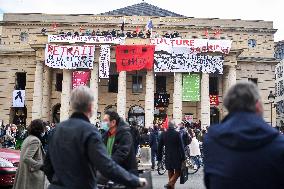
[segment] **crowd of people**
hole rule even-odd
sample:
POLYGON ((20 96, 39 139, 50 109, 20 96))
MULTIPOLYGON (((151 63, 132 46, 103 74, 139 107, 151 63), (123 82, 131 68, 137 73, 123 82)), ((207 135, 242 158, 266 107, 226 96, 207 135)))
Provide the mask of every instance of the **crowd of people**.
MULTIPOLYGON (((130 126, 114 111, 107 111, 98 127, 94 127, 89 120, 93 115, 93 93, 88 87, 80 86, 72 91, 70 103, 74 112, 69 119, 60 123, 54 128, 46 129, 50 126, 41 120, 33 120, 27 129, 27 136, 22 143, 20 164, 15 179, 14 189, 28 188, 44 189, 48 180, 49 189, 74 189, 81 188, 90 189, 97 188, 98 184, 107 184, 109 180, 125 186, 129 189, 147 186, 147 180, 139 177, 136 158, 140 146, 150 146, 152 154, 152 168, 155 169, 156 163, 160 164, 164 155, 165 161, 165 167, 168 171, 169 179, 164 188, 174 189, 178 178, 183 174, 182 170, 185 165, 185 148, 189 147, 191 156, 197 156, 201 154, 199 147, 200 142, 204 147, 204 180, 207 188, 216 188, 220 189, 227 188, 241 188, 245 189, 256 188, 264 189, 268 188, 277 189, 284 188, 283 176, 284 164, 284 137, 278 131, 267 124, 263 118, 263 109, 261 99, 256 85, 250 82, 239 82, 230 89, 224 100, 224 105, 229 113, 221 123, 210 127, 206 130, 201 130, 200 122, 194 124, 182 123, 176 124, 172 121, 168 121, 168 126, 154 125, 150 129, 138 127, 135 123, 130 126)), ((18 129, 11 125, 5 129, 5 136, 16 137, 18 129)))

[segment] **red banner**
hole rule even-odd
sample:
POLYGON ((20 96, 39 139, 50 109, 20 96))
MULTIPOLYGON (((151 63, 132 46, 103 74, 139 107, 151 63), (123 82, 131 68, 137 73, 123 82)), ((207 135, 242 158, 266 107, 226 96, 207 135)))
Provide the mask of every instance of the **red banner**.
POLYGON ((72 75, 72 85, 73 89, 74 89, 81 85, 86 86, 88 83, 90 76, 90 72, 86 71, 74 71, 72 75))
POLYGON ((210 95, 210 105, 214 105, 218 106, 219 104, 219 100, 218 95, 210 95))
POLYGON ((153 69, 154 56, 155 46, 153 45, 120 45, 116 47, 116 58, 117 70, 118 72, 123 71, 131 71, 145 69, 149 70, 153 69))

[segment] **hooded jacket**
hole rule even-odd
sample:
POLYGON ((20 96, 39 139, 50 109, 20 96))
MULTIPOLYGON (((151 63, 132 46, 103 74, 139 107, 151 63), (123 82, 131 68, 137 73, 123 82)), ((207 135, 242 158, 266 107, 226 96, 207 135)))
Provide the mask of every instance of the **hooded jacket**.
MULTIPOLYGON (((132 173, 137 175, 138 174, 137 167, 136 156, 132 137, 129 125, 121 118, 120 119, 120 120, 116 130, 115 138, 112 150, 112 154, 111 158, 118 164, 128 171, 132 173)), ((107 144, 108 138, 108 133, 105 133, 103 137, 104 143, 107 144)))
POLYGON ((223 123, 216 125, 210 127, 204 141, 204 162, 205 182, 207 189, 284 189, 284 136, 280 135, 277 130, 268 125, 263 119, 262 117, 254 113, 242 112, 236 112, 238 113, 233 113, 226 117, 223 123))

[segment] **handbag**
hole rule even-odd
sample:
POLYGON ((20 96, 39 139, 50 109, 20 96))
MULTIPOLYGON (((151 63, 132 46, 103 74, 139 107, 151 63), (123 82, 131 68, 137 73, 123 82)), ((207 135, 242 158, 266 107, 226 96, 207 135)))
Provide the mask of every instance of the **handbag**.
POLYGON ((182 166, 180 180, 180 184, 185 184, 187 182, 188 178, 188 166, 187 168, 186 163, 183 163, 182 166))

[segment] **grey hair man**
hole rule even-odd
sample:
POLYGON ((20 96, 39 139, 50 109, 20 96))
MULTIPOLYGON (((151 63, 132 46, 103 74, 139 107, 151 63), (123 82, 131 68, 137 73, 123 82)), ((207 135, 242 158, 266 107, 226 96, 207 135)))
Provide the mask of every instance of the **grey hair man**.
POLYGON ((93 103, 94 99, 93 92, 88 87, 80 86, 72 91, 71 98, 71 105, 74 112, 69 119, 58 124, 56 128, 50 137, 48 151, 43 169, 47 176, 51 184, 48 189, 76 189, 80 188, 89 189, 93 189, 97 188, 96 174, 96 170, 98 170, 106 177, 117 183, 119 183, 131 187, 140 187, 146 185, 146 180, 129 173, 115 163, 108 155, 98 130, 91 124, 89 120, 93 113, 93 103))
POLYGON ((278 133, 278 131, 266 123, 263 118, 263 108, 258 88, 253 82, 240 82, 230 88, 224 100, 224 106, 228 109, 229 113, 222 123, 209 127, 208 133, 205 137, 204 144, 204 161, 205 183, 207 188, 214 189, 240 189, 238 188, 247 189, 255 188, 262 189, 279 189, 284 188, 284 137, 278 133))

